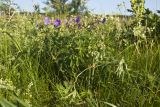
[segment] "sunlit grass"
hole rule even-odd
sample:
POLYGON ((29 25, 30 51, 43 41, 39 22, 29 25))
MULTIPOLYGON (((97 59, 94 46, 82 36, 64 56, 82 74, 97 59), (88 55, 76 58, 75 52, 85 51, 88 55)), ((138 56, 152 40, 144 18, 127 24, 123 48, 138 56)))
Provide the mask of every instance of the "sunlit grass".
MULTIPOLYGON (((103 17, 95 19, 91 16, 85 17, 81 17, 81 24, 82 26, 79 30, 75 22, 71 22, 70 27, 66 27, 63 23, 60 27, 55 28, 53 24, 49 25, 44 25, 42 16, 32 16, 18 15, 9 20, 1 15, 0 32, 0 77, 1 75, 0 84, 0 96, 1 94, 0 104, 5 107, 5 105, 27 106, 44 107, 76 107, 74 106, 83 107, 104 107, 108 106, 117 107, 124 107, 133 106, 138 107, 151 106, 155 107, 160 105, 159 92, 160 50, 160 45, 150 40, 133 40, 134 33, 131 24, 133 19, 123 20, 116 18, 107 18, 107 22, 105 24, 96 21, 103 19, 103 17), (38 23, 38 29, 36 26, 36 20, 38 23)), ((65 20, 65 17, 61 18, 65 20)))

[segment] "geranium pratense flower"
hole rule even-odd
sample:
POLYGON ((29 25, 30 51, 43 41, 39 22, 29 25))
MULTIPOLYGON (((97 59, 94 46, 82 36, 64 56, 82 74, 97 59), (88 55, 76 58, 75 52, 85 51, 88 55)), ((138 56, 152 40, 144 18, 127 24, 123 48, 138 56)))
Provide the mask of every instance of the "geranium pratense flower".
POLYGON ((60 19, 56 19, 54 22, 54 26, 57 27, 59 27, 61 24, 61 20, 60 19))
POLYGON ((45 17, 44 20, 44 24, 47 25, 51 24, 51 19, 49 17, 45 17))
POLYGON ((75 22, 78 23, 80 22, 80 17, 79 16, 75 18, 75 22))
POLYGON ((102 21, 103 25, 106 21, 106 18, 103 18, 102 21))

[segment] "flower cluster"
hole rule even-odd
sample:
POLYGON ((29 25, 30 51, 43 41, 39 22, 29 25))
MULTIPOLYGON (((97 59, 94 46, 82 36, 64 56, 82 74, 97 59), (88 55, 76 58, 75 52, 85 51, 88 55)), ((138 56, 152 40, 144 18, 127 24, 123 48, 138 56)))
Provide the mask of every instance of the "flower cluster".
MULTIPOLYGON (((83 22, 80 17, 81 16, 76 16, 78 17, 66 19, 62 20, 57 18, 58 19, 52 20, 51 18, 47 17, 44 18, 43 21, 44 19, 44 24, 45 26, 49 25, 53 25, 54 28, 57 28, 61 26, 62 24, 66 26, 65 27, 69 28, 71 26, 69 25, 74 25, 74 28, 76 25, 78 29, 82 29, 80 28, 84 27, 85 24, 83 22)), ((95 21, 94 23, 98 23, 99 24, 100 23, 105 24, 106 22, 106 18, 103 18, 103 19, 95 21)), ((38 24, 36 21, 36 28, 38 28, 38 24)))
MULTIPOLYGON (((44 20, 44 25, 50 25, 51 23, 51 19, 49 17, 45 17, 44 20)), ((55 26, 56 28, 60 26, 61 24, 61 20, 60 19, 56 19, 53 24, 54 24, 54 28, 55 26)))

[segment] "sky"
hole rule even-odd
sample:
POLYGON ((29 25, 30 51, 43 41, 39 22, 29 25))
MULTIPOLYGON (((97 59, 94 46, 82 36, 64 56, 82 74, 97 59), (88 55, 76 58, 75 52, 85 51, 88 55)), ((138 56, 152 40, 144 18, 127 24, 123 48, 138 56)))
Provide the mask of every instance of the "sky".
MULTIPOLYGON (((92 13, 101 14, 129 14, 126 10, 126 9, 130 9, 130 0, 88 0, 87 4, 85 5, 89 8, 88 9, 92 11, 92 13), (120 4, 124 4, 122 5, 118 8, 117 4, 118 5, 120 4)), ((37 3, 41 6, 39 7, 42 8, 45 6, 43 3, 44 0, 14 0, 16 4, 17 3, 19 5, 22 10, 33 11, 33 3, 37 3)), ((150 9, 154 11, 159 10, 160 10, 160 0, 146 0, 145 7, 150 9)))

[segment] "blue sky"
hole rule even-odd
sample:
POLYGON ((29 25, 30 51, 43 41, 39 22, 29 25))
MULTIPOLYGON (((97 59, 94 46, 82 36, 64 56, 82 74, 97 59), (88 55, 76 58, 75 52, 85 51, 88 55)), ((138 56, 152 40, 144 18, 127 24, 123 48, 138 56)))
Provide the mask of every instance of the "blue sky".
MULTIPOLYGON (((127 9, 130 8, 130 0, 89 0, 87 4, 87 7, 90 8, 88 9, 93 11, 93 13, 106 14, 128 14, 125 10, 124 6, 120 8, 120 11, 119 8, 117 6, 118 4, 122 4, 124 1, 125 5, 125 6, 127 9)), ((33 2, 36 3, 40 4, 40 7, 43 8, 44 6, 44 4, 42 2, 45 0, 15 0, 16 3, 20 6, 22 10, 33 11, 33 6, 32 8, 33 2)), ((151 10, 155 11, 159 9, 160 11, 160 6, 157 4, 160 4, 160 0, 146 0, 145 6, 146 8, 150 8, 151 10)))

